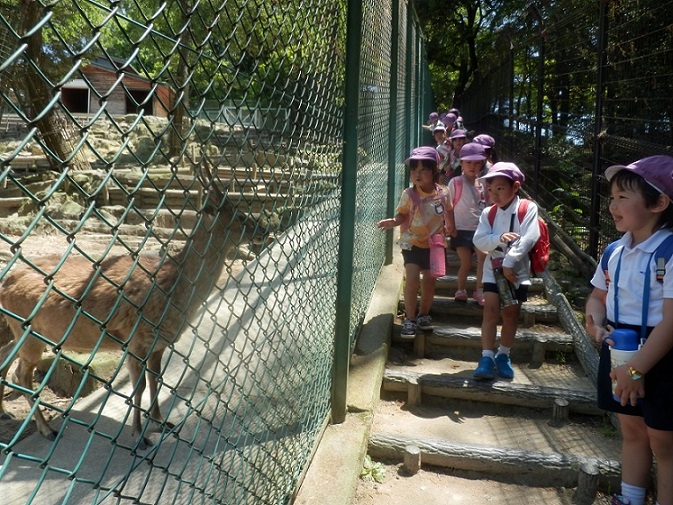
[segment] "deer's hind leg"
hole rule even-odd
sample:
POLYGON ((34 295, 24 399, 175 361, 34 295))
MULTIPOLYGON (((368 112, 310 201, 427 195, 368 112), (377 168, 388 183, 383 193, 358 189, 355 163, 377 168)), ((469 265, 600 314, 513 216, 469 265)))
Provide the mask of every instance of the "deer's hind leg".
MULTIPOLYGON (((5 367, 0 370, 0 419, 8 419, 14 417, 4 409, 4 393, 6 378, 9 370, 16 357, 16 354, 10 361, 6 363, 5 367)), ((0 366, 5 362, 13 349, 16 341, 12 340, 0 348, 0 366)))
POLYGON ((129 357, 127 361, 127 365, 129 372, 131 383, 134 389, 132 394, 133 402, 132 427, 132 436, 138 439, 138 449, 144 450, 153 445, 150 439, 145 436, 142 430, 141 417, 142 396, 146 387, 146 381, 143 364, 134 357, 129 357))
MULTIPOLYGON (((42 356, 45 347, 45 343, 34 337, 29 336, 20 344, 17 335, 21 335, 22 330, 19 323, 13 319, 7 321, 15 337, 14 341, 5 344, 0 350, 0 366, 4 363, 14 349, 16 345, 21 345, 19 350, 0 372, 1 379, 0 384, 0 417, 6 418, 12 416, 4 410, 4 386, 8 371, 14 359, 19 358, 19 363, 15 372, 17 384, 27 391, 33 390, 33 373, 42 356)), ((54 440, 57 433, 49 425, 39 407, 34 411, 34 417, 38 431, 47 439, 54 440)), ((32 408, 35 402, 32 394, 24 392, 24 395, 32 408)))
POLYGON ((163 425, 170 429, 174 428, 173 424, 165 421, 161 412, 158 394, 158 379, 161 375, 161 365, 164 349, 160 349, 151 354, 147 361, 147 370, 146 372, 149 389, 151 406, 149 410, 150 415, 153 421, 157 422, 160 426, 163 425))
MULTIPOLYGON (((33 386, 33 377, 34 371, 42 356, 44 344, 40 342, 35 346, 36 339, 29 339, 20 351, 19 362, 16 371, 16 375, 18 384, 27 390, 32 390, 33 386), (30 353, 24 351, 28 347, 32 347, 39 351, 30 353)), ((38 405, 34 412, 34 417, 37 429, 43 436, 49 440, 55 440, 57 432, 51 428, 38 405)), ((32 408, 35 402, 34 395, 27 393, 23 393, 32 408)))

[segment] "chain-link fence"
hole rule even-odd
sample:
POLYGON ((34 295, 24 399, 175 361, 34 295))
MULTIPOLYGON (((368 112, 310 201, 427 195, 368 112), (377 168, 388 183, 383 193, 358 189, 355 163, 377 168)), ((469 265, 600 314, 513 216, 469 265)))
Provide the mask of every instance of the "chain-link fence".
POLYGON ((462 97, 461 110, 473 129, 496 136, 500 158, 516 161, 527 172, 527 188, 549 212, 560 228, 594 258, 616 234, 607 207, 607 188, 602 179, 603 170, 612 163, 628 163, 651 154, 673 154, 673 1, 646 4, 635 0, 605 1, 585 1, 563 0, 556 2, 533 2, 511 16, 513 22, 502 28, 491 58, 492 65, 481 82, 477 83, 462 97))
POLYGON ((352 1, 170 0, 166 2, 6 0, 0 4, 0 262, 2 313, 7 324, 0 336, 0 484, 3 503, 182 503, 271 504, 290 503, 328 418, 345 409, 342 387, 348 359, 393 236, 376 231, 375 223, 390 213, 405 183, 404 156, 420 139, 420 124, 429 107, 422 37, 411 7, 404 1, 352 1))

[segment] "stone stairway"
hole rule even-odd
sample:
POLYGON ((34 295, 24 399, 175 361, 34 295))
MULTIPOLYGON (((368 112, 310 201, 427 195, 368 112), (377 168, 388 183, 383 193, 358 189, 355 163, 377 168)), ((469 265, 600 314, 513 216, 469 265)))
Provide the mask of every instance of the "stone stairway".
MULTIPOLYGON (((563 330, 556 306, 548 301, 543 280, 536 278, 529 292, 529 300, 523 307, 515 344, 511 356, 515 373, 514 380, 476 381, 471 376, 481 354, 480 328, 482 309, 471 299, 467 302, 455 302, 457 262, 452 260, 447 277, 439 279, 431 313, 436 326, 434 331, 421 333, 412 341, 401 339, 399 335, 404 311, 403 300, 393 330, 392 342, 381 388, 381 398, 375 411, 368 446, 368 454, 375 461, 401 465, 404 474, 413 475, 420 466, 441 468, 442 472, 472 479, 490 479, 524 486, 557 488, 576 495, 576 503, 590 503, 598 488, 608 493, 618 487, 620 470, 620 436, 608 417, 595 406, 595 389, 577 355, 573 336, 563 330)), ((475 278, 468 278, 468 294, 474 289, 475 278)))

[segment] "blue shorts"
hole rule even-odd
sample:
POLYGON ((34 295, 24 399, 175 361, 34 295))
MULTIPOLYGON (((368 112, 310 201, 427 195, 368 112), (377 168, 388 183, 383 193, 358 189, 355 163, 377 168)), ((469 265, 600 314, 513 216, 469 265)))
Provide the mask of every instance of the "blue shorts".
MULTIPOLYGON (((608 411, 628 415, 643 417, 646 425, 652 429, 667 431, 673 431, 673 415, 671 415, 671 406, 673 404, 673 349, 668 352, 662 359, 657 362, 651 370, 644 375, 645 397, 641 399, 636 406, 623 406, 612 397, 612 382, 609 376, 611 369, 609 347, 604 341, 600 351, 600 358, 597 379, 597 386, 598 408, 608 411)), ((640 327, 625 325, 619 325, 620 328, 631 328, 640 333, 640 327)), ((648 327, 648 334, 654 328, 648 327)))
MULTIPOLYGON (((523 303, 528 300, 527 296, 529 285, 520 285, 516 290, 516 297, 519 303, 523 303)), ((495 293, 499 295, 499 291, 495 283, 485 282, 483 285, 483 292, 490 292, 495 293)))
POLYGON ((430 270, 430 252, 429 248, 421 248, 413 245, 411 250, 402 250, 404 265, 410 264, 414 264, 419 266, 421 270, 430 270))
POLYGON ((473 238, 476 231, 464 230, 457 230, 457 236, 453 237, 450 237, 450 248, 455 251, 457 247, 464 247, 468 248, 473 251, 476 251, 473 242, 473 238))

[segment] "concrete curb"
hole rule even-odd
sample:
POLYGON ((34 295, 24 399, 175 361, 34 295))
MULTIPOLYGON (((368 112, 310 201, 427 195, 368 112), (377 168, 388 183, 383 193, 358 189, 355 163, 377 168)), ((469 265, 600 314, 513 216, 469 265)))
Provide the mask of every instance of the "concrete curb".
POLYGON ((404 269, 399 251, 395 248, 393 264, 382 267, 350 365, 347 398, 348 410, 345 422, 339 425, 329 424, 320 440, 312 461, 294 501, 294 505, 352 505, 363 461, 367 451, 368 441, 375 408, 380 397, 380 389, 391 343, 392 326, 397 310, 402 287, 404 269))

